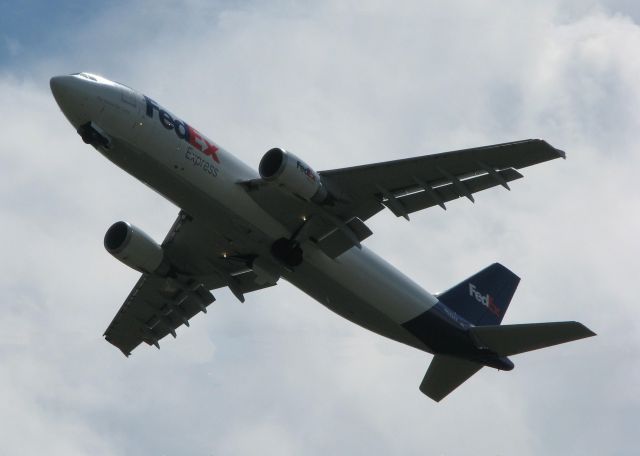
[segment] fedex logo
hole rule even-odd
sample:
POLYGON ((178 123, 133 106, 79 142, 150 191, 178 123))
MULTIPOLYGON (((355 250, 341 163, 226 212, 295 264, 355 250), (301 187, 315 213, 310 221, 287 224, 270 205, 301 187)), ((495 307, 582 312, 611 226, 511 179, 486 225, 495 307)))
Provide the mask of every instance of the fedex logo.
POLYGON ((185 122, 177 118, 172 117, 168 112, 163 109, 155 102, 146 96, 144 96, 146 104, 146 115, 151 118, 154 118, 154 111, 158 111, 158 118, 163 127, 169 130, 174 130, 177 137, 185 141, 197 149, 204 154, 210 156, 215 162, 220 163, 217 153, 218 147, 185 122))
POLYGON ((297 169, 303 173, 306 177, 313 181, 316 181, 316 176, 313 170, 305 165, 305 164, 298 160, 296 165, 297 169))
POLYGON ((500 309, 495 305, 494 298, 488 294, 484 295, 479 292, 474 284, 469 283, 469 295, 473 297, 480 303, 487 308, 490 312, 499 317, 500 315, 500 309))

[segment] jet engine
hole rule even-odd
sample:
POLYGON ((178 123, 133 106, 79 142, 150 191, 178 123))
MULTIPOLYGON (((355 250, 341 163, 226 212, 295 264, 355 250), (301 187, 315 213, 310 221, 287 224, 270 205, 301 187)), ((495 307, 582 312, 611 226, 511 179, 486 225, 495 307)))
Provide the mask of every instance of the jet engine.
POLYGON ((282 185, 293 193, 306 200, 321 203, 327 199, 328 193, 322 182, 320 175, 299 158, 292 153, 279 148, 272 148, 262 158, 259 165, 259 174, 266 182, 274 182, 282 185))
POLYGON ((107 231, 104 238, 104 245, 106 250, 116 258, 126 265, 143 273, 151 274, 154 273, 163 275, 168 269, 166 262, 163 261, 164 257, 164 253, 162 247, 158 244, 148 235, 138 228, 124 221, 120 221, 113 224, 107 231))

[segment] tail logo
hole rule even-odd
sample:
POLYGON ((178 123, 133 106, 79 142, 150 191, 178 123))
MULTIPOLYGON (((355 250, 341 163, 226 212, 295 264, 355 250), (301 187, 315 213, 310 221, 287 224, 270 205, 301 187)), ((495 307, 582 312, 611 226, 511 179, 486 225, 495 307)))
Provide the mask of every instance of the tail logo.
POLYGON ((469 295, 481 304, 487 308, 490 312, 499 317, 501 312, 499 308, 496 305, 492 296, 488 294, 484 295, 479 292, 474 284, 469 283, 469 295))

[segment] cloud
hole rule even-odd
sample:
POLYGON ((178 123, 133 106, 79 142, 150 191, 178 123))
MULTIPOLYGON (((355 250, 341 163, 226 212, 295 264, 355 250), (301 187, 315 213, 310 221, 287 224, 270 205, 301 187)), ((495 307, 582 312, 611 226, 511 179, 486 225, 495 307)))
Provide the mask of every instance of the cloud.
POLYGON ((8 453, 91 454, 289 454, 310 453, 562 454, 635 453, 632 424, 638 413, 638 312, 634 304, 639 230, 636 139, 640 69, 632 54, 640 35, 633 13, 620 12, 618 3, 557 2, 435 5, 408 2, 400 6, 381 1, 310 4, 176 2, 162 6, 149 2, 103 11, 76 29, 51 31, 67 40, 65 50, 4 72, 0 80, 0 111, 3 259, 0 283, 5 296, 0 351, 4 369, 0 436, 8 453), (101 236, 113 220, 128 219, 161 240, 178 210, 83 144, 59 112, 47 88, 49 76, 79 70, 95 71, 146 92, 255 167, 264 151, 277 144, 294 151, 318 170, 540 136, 568 152, 568 159, 528 168, 511 193, 498 188, 479 195, 473 207, 466 199, 413 216, 410 224, 385 212, 370 221, 375 235, 366 243, 430 291, 440 291, 497 259, 524 278, 506 319, 510 322, 580 319, 600 334, 597 338, 514 358, 516 369, 509 374, 484 369, 440 405, 432 403, 416 390, 431 357, 369 333, 343 320, 286 283, 250 296, 242 306, 226 291, 220 291, 211 311, 162 344, 162 350, 144 346, 126 360, 100 336, 138 276, 103 252, 101 236))

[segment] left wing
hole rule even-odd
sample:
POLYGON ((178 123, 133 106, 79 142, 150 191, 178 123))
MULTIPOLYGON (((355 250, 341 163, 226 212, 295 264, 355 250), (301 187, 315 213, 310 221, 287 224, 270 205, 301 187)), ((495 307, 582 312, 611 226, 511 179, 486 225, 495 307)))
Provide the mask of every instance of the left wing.
POLYGON ((176 329, 183 324, 189 327, 189 320, 200 311, 205 312, 208 305, 216 300, 209 290, 228 287, 240 301, 244 301, 244 294, 259 289, 271 286, 275 283, 262 280, 252 271, 247 268, 244 261, 236 261, 221 256, 220 252, 235 251, 239 246, 230 246, 228 241, 223 237, 218 235, 202 223, 181 212, 162 244, 165 254, 172 264, 176 266, 176 271, 166 277, 147 274, 143 274, 128 296, 104 334, 106 340, 118 348, 127 356, 142 342, 159 347, 158 341, 168 334, 176 335, 176 329))
POLYGON ((364 221, 382 209, 381 204, 390 209, 395 215, 407 218, 410 213, 437 205, 446 210, 445 203, 463 196, 474 202, 473 193, 499 185, 509 189, 508 182, 524 177, 515 170, 557 158, 565 158, 565 153, 551 146, 543 140, 534 139, 468 149, 340 169, 319 172, 330 188, 343 195, 342 199, 352 202, 346 205, 351 213, 364 221))
POLYGON ((307 201, 285 190, 275 182, 267 182, 261 179, 239 182, 262 208, 286 227, 297 238, 304 220, 306 226, 303 238, 315 242, 332 259, 354 246, 359 246, 361 241, 372 234, 363 222, 387 207, 397 216, 408 218, 411 213, 434 206, 439 206, 446 210, 446 203, 464 196, 474 202, 474 193, 499 185, 509 189, 509 182, 524 177, 516 170, 535 164, 558 158, 565 158, 564 152, 553 147, 543 140, 533 139, 429 155, 418 157, 318 172, 330 196, 329 200, 320 204, 307 201))

